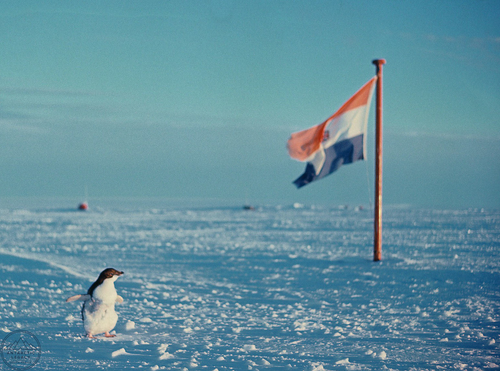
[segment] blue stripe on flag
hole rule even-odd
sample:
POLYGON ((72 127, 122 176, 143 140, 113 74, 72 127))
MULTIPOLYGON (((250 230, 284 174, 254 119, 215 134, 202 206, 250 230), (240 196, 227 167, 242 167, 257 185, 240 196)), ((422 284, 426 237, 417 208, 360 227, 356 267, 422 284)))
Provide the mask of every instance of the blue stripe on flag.
POLYGON ((311 163, 307 163, 305 171, 302 175, 293 182, 298 188, 300 188, 314 181, 322 178, 334 172, 344 164, 349 164, 355 162, 355 161, 364 159, 363 150, 363 134, 361 134, 352 138, 346 139, 336 143, 329 147, 324 149, 326 158, 321 171, 317 176, 314 167, 311 163))

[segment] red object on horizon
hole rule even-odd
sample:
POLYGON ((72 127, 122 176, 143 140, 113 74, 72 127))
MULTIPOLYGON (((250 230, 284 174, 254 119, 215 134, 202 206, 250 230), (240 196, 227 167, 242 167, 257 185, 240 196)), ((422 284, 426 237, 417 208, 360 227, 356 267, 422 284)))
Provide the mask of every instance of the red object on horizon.
POLYGON ((82 203, 78 206, 79 211, 80 210, 86 210, 88 209, 88 205, 87 202, 84 202, 82 203))

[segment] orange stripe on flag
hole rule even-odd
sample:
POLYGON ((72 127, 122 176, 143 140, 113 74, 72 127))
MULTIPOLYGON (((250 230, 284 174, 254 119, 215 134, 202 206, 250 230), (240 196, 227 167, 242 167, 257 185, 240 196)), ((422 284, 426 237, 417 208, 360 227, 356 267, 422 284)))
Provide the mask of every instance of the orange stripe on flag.
POLYGON ((333 119, 340 116, 346 112, 368 104, 372 87, 377 78, 376 76, 371 79, 352 96, 348 101, 344 103, 338 111, 324 122, 320 124, 299 132, 293 133, 288 141, 287 146, 290 157, 291 157, 300 161, 305 161, 314 153, 318 151, 323 140, 325 127, 333 119))
POLYGON ((319 149, 323 139, 325 127, 328 121, 326 121, 323 123, 315 126, 305 130, 299 132, 293 133, 288 141, 287 146, 290 157, 291 157, 300 161, 304 161, 315 152, 319 149))
POLYGON ((352 96, 348 101, 344 103, 341 107, 330 119, 337 117, 350 110, 363 106, 367 104, 370 97, 371 90, 372 86, 377 80, 377 75, 371 79, 352 96))

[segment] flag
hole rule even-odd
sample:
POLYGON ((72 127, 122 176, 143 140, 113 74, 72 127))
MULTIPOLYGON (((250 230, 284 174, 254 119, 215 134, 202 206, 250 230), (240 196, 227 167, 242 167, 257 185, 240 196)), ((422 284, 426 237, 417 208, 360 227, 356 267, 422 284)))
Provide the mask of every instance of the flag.
POLYGON ((320 124, 299 132, 293 133, 288 141, 287 146, 290 157, 307 163, 305 172, 293 182, 299 188, 324 177, 332 173, 344 164, 352 163, 366 158, 366 133, 368 116, 371 99, 377 77, 375 76, 370 80, 347 101, 341 107, 338 111, 325 121, 320 124))

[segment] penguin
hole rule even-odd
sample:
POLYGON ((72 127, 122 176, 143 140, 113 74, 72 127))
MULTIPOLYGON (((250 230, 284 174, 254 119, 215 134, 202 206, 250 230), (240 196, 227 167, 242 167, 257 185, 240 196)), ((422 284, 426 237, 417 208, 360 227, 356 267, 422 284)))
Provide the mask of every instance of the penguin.
POLYGON ((70 302, 79 300, 84 302, 81 311, 84 328, 86 333, 89 338, 94 338, 94 335, 104 333, 104 337, 115 337, 116 335, 109 333, 117 324, 118 316, 115 310, 115 302, 122 303, 123 299, 116 291, 114 283, 124 272, 111 268, 107 268, 101 272, 96 281, 91 285, 86 294, 76 295, 67 299, 66 302, 70 302))

